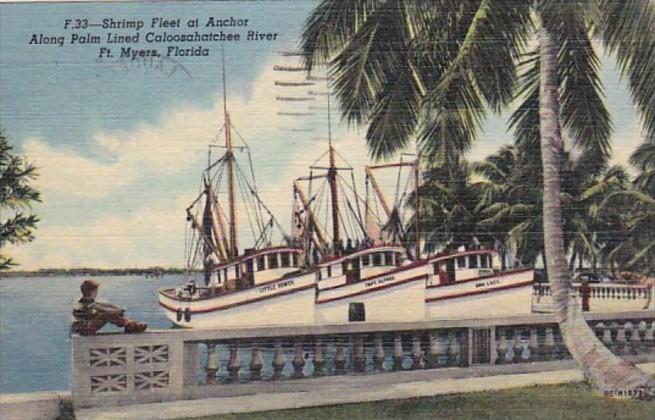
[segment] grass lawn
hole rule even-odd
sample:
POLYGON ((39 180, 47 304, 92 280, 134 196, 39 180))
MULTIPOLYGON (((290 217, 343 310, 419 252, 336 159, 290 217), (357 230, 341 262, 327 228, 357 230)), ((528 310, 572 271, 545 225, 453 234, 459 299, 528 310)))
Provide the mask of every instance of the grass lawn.
POLYGON ((238 414, 201 418, 205 420, 258 419, 264 420, 285 419, 312 420, 310 419, 407 419, 511 419, 548 420, 571 419, 577 420, 624 419, 655 419, 655 401, 610 400, 595 394, 584 382, 562 385, 538 386, 505 390, 432 397, 301 409, 273 411, 248 414, 238 414))

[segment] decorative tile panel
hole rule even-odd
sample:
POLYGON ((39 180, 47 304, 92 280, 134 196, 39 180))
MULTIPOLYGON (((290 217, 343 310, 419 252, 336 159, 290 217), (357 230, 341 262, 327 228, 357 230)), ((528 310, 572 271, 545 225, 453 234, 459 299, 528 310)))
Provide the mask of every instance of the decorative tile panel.
POLYGON ((91 367, 105 367, 126 366, 126 347, 112 347, 110 348, 94 348, 90 349, 90 363, 91 367))
POLYGON ((169 359, 168 354, 168 345, 154 345, 150 346, 139 346, 135 347, 135 355, 134 353, 135 362, 138 364, 161 363, 168 362, 169 359))
POLYGON ((91 391, 94 393, 112 392, 121 391, 127 391, 127 374, 112 374, 110 375, 105 375, 91 376, 91 391))
POLYGON ((143 372, 135 374, 135 390, 143 390, 161 388, 165 388, 169 386, 169 376, 168 372, 162 371, 153 371, 149 372, 143 372))

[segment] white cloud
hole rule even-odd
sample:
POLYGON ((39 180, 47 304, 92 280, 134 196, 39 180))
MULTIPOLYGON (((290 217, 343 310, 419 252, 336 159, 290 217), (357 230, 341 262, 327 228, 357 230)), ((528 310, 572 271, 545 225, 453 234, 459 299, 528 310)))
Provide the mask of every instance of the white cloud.
MULTIPOLYGON (((197 190, 181 191, 166 187, 166 182, 153 187, 151 177, 169 177, 197 166, 197 174, 202 170, 208 143, 216 137, 223 122, 222 94, 217 93, 217 98, 210 108, 186 105, 180 105, 163 113, 158 123, 141 125, 131 130, 94 133, 91 139, 89 151, 103 157, 99 159, 63 146, 53 146, 40 138, 30 138, 24 144, 24 152, 41 169, 37 185, 44 194, 44 203, 40 206, 66 210, 56 200, 68 196, 66 206, 70 206, 70 199, 84 206, 87 216, 71 223, 51 210, 40 224, 34 243, 9 248, 8 252, 22 265, 18 268, 69 267, 89 266, 98 267, 122 267, 164 265, 182 266, 183 260, 184 226, 184 210, 197 190), (155 202, 143 204, 144 194, 134 193, 134 205, 127 203, 127 209, 118 204, 111 194, 124 189, 137 192, 139 184, 147 188, 149 197, 157 197, 155 202)), ((287 230, 292 203, 291 185, 295 178, 308 174, 308 168, 327 148, 327 140, 311 139, 327 136, 326 121, 319 120, 287 119, 278 115, 278 111, 303 111, 306 104, 280 103, 275 96, 295 95, 275 87, 275 80, 297 80, 298 74, 273 72, 273 64, 283 64, 277 58, 268 64, 252 85, 253 89, 247 96, 230 94, 228 99, 231 118, 238 131, 248 142, 252 150, 256 171, 265 173, 257 181, 263 199, 287 230), (286 134, 279 127, 300 128, 313 125, 314 133, 294 132, 286 134)), ((343 128, 335 128, 335 147, 358 171, 358 180, 362 179, 363 167, 368 161, 365 142, 361 136, 343 128)), ((242 231, 248 225, 243 213, 239 218, 242 231)), ((121 204, 126 204, 125 197, 121 195, 121 204)), ((244 240, 240 247, 249 246, 244 240)), ((251 238, 243 232, 242 238, 251 238)))
MULTIPOLYGON (((26 139, 24 150, 40 169, 39 185, 47 196, 48 192, 68 193, 81 198, 101 199, 129 184, 144 181, 143 175, 162 174, 173 175, 202 161, 208 143, 215 138, 223 122, 223 110, 222 95, 218 95, 212 107, 206 108, 184 104, 163 112, 157 124, 143 124, 131 130, 93 133, 90 140, 90 149, 104 158, 100 159, 86 156, 69 148, 52 146, 39 137, 26 139)), ((278 126, 281 122, 277 115, 278 105, 275 98, 274 81, 288 76, 274 72, 272 63, 268 63, 265 69, 253 84, 253 90, 247 98, 231 92, 228 100, 231 116, 243 137, 256 139, 279 135, 278 126)))

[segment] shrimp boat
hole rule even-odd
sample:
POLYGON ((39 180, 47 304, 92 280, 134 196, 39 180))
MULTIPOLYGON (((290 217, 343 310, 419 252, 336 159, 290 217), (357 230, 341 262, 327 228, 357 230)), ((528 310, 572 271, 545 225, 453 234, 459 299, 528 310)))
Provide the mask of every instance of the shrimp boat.
POLYGON ((169 320, 176 326, 195 328, 218 328, 240 326, 306 324, 314 322, 315 274, 301 269, 302 248, 292 245, 276 219, 259 197, 253 175, 249 180, 246 172, 242 171, 235 158, 235 149, 245 150, 248 146, 233 147, 230 114, 224 105, 224 145, 210 144, 208 167, 203 171, 201 193, 187 209, 188 234, 186 282, 181 286, 159 290, 159 303, 169 320), (245 214, 258 229, 254 246, 240 254, 238 245, 237 214, 245 214), (235 183, 242 186, 241 202, 244 212, 237 211, 235 183), (211 160, 211 147, 224 147, 225 153, 215 161, 211 160), (282 233, 283 243, 272 247, 273 231, 277 228, 282 233), (223 209, 222 202, 227 202, 227 212, 223 209))
MULTIPOLYGON (((493 249, 478 249, 459 252, 421 255, 418 242, 408 243, 399 214, 399 205, 389 206, 372 170, 393 167, 411 167, 414 172, 414 185, 418 187, 418 159, 413 161, 366 167, 367 183, 371 184, 387 219, 385 233, 379 218, 373 217, 367 191, 363 228, 365 237, 363 249, 353 249, 340 256, 328 259, 318 264, 317 279, 316 322, 332 324, 362 321, 375 322, 419 321, 429 319, 459 319, 486 316, 504 316, 530 314, 532 309, 532 289, 534 273, 532 268, 505 269, 498 252, 493 249)), ((418 215, 418 200, 414 212, 418 215)))
POLYGON ((185 284, 159 291, 159 303, 175 326, 201 328, 303 324, 343 324, 351 322, 407 322, 434 319, 450 319, 527 314, 531 313, 533 269, 506 270, 497 250, 477 249, 451 253, 422 254, 419 239, 409 240, 401 212, 408 207, 406 197, 397 195, 394 205, 389 205, 372 171, 384 168, 411 168, 416 195, 414 210, 415 232, 419 230, 419 160, 366 167, 366 199, 358 195, 352 167, 338 153, 332 145, 328 88, 328 149, 310 168, 310 175, 296 179, 293 184, 292 234, 288 236, 257 194, 254 178, 248 180, 235 160, 230 115, 224 105, 225 153, 203 171, 201 193, 186 210, 189 229, 187 254, 190 268, 185 284), (245 187, 245 199, 253 208, 242 213, 259 216, 255 224, 259 227, 254 246, 239 254, 236 201, 235 182, 245 187), (282 232, 283 242, 276 246, 272 246, 272 233, 275 227, 282 232), (371 196, 383 210, 382 217, 373 211, 371 196), (345 182, 344 171, 351 174, 351 184, 345 182), (323 182, 316 188, 311 184, 317 181, 323 182), (221 206, 226 202, 227 212, 221 206))

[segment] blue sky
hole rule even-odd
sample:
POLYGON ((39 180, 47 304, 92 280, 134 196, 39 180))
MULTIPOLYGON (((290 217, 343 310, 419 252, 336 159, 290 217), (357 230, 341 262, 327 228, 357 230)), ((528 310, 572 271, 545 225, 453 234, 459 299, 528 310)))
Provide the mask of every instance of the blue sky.
MULTIPOLYGON (((198 191, 199 175, 206 161, 206 147, 222 126, 222 93, 220 83, 221 43, 205 44, 210 50, 210 57, 176 58, 188 73, 168 74, 175 63, 166 61, 163 69, 96 60, 98 45, 39 46, 26 44, 33 33, 68 35, 62 28, 65 18, 149 19, 158 16, 205 21, 209 16, 247 18, 251 29, 278 33, 277 41, 225 43, 225 50, 230 108, 235 126, 252 147, 258 181, 264 198, 284 222, 291 210, 291 180, 306 173, 306 166, 321 154, 326 145, 315 137, 326 135, 324 114, 310 120, 294 121, 278 116, 276 112, 294 110, 274 99, 285 92, 274 86, 274 81, 289 76, 272 71, 273 65, 289 62, 275 52, 292 49, 304 20, 317 1, 298 1, 66 4, 0 4, 0 125, 20 153, 26 154, 40 169, 39 185, 45 201, 35 208, 42 220, 35 242, 10 250, 24 268, 83 266, 118 267, 159 265, 181 266, 183 261, 184 209, 198 191), (281 129, 300 126, 315 130, 311 133, 292 133, 281 129)), ((608 105, 615 121, 615 160, 623 164, 639 141, 640 125, 626 89, 612 63, 602 67, 608 105)), ((491 117, 469 158, 481 158, 512 139, 505 129, 505 116, 491 117)), ((354 166, 360 167, 368 161, 361 133, 339 126, 336 130, 337 145, 354 166)))

